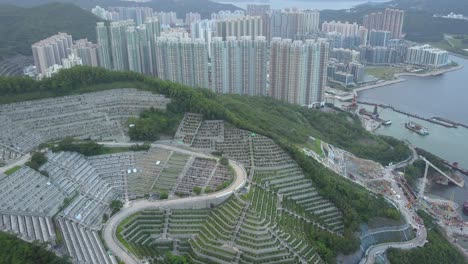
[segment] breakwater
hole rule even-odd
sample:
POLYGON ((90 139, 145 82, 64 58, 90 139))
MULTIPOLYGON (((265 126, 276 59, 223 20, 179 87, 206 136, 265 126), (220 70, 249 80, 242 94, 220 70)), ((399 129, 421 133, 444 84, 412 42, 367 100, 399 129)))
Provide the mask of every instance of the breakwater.
POLYGON ((460 126, 468 129, 468 125, 457 122, 442 118, 438 117, 434 117, 430 118, 423 117, 416 114, 406 112, 398 109, 390 105, 372 103, 358 100, 357 102, 360 104, 373 106, 377 105, 379 107, 392 110, 395 112, 406 115, 411 117, 429 122, 435 124, 449 128, 454 128, 460 126))

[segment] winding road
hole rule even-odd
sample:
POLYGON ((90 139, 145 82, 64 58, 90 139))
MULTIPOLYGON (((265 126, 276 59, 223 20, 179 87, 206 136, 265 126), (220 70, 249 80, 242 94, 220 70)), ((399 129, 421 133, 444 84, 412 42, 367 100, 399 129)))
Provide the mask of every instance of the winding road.
MULTIPOLYGON (((208 207, 212 204, 218 204, 224 201, 232 195, 236 191, 243 187, 247 181, 247 173, 244 167, 240 164, 234 161, 229 161, 235 172, 235 180, 229 187, 221 191, 200 196, 175 199, 153 201, 145 200, 141 200, 130 202, 118 213, 110 218, 103 228, 103 239, 110 251, 122 261, 127 264, 139 264, 140 262, 137 258, 122 245, 116 236, 117 227, 122 221, 133 214, 143 210, 149 209, 166 208, 191 209, 195 208, 199 209, 208 207)), ((170 146, 158 144, 152 144, 153 147, 162 148, 187 154, 200 157, 212 157, 210 156, 170 146)), ((103 145, 114 146, 127 146, 132 144, 122 143, 103 143, 103 145)))
POLYGON ((426 242, 427 236, 427 232, 423 225, 417 232, 416 237, 412 240, 404 242, 393 242, 375 245, 368 248, 366 252, 365 257, 361 260, 360 264, 371 264, 375 263, 375 259, 376 255, 384 252, 390 248, 395 248, 408 250, 417 247, 423 246, 426 242))

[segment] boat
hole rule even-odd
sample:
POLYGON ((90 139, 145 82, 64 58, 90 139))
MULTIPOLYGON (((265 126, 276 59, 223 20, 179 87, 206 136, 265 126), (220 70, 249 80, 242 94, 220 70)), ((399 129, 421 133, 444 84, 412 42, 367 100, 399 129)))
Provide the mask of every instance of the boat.
POLYGON ((406 123, 405 122, 405 127, 410 130, 420 135, 424 136, 429 135, 429 133, 428 129, 422 126, 421 125, 411 121, 406 123))
POLYGON ((463 207, 463 213, 466 215, 468 215, 468 200, 464 202, 463 207))
POLYGON ((388 126, 392 124, 392 121, 391 120, 387 120, 381 123, 385 126, 388 126))

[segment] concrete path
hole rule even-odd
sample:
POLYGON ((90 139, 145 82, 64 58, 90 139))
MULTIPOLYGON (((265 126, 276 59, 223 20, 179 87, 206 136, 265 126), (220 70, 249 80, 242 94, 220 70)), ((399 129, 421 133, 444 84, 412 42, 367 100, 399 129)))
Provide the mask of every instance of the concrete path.
POLYGON ((13 163, 3 167, 0 167, 0 173, 3 173, 8 170, 16 166, 21 166, 25 164, 31 157, 31 155, 30 154, 26 154, 18 160, 17 160, 13 163))

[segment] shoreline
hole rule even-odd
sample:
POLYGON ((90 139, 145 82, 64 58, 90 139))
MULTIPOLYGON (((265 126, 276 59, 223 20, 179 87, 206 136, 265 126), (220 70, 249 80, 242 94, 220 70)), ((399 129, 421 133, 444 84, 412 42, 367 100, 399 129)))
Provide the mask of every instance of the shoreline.
POLYGON ((434 71, 422 74, 416 73, 400 73, 393 75, 396 79, 385 81, 380 82, 362 87, 356 88, 352 90, 354 94, 358 94, 359 92, 377 88, 386 86, 407 81, 406 79, 400 77, 408 76, 419 77, 423 78, 426 77, 436 76, 450 72, 459 70, 463 69, 463 65, 457 65, 459 66, 451 67, 451 68, 434 71))

